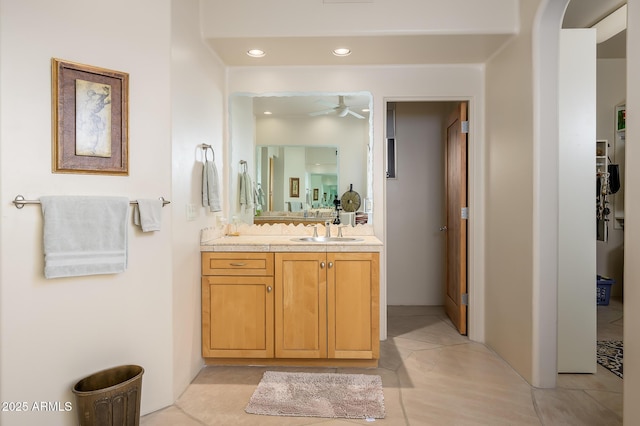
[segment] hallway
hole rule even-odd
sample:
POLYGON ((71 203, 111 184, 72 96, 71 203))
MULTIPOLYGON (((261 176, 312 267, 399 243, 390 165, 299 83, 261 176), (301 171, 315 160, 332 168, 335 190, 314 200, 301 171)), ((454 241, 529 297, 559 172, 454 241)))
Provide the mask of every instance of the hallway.
MULTIPOLYGON (((599 365, 597 374, 559 374, 557 389, 534 389, 504 361, 484 345, 471 342, 456 332, 441 307, 390 306, 388 310, 388 340, 381 343, 381 357, 378 369, 303 369, 307 371, 355 372, 381 375, 383 382, 387 418, 375 421, 391 425, 574 425, 579 426, 621 425, 623 381, 599 365)), ((296 368, 285 368, 206 366, 174 405, 143 417, 140 424, 145 426, 276 425, 333 425, 366 424, 365 420, 257 416, 244 413, 244 408, 265 371, 271 369, 292 371, 296 368)), ((598 340, 622 340, 622 302, 612 299, 609 306, 598 306, 598 340)))

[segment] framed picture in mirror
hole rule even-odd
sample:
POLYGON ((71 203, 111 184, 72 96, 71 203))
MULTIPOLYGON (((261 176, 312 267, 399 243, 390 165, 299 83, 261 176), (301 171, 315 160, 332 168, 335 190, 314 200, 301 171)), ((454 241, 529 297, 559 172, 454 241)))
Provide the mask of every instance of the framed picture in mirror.
POLYGON ((298 198, 299 196, 299 178, 292 178, 294 177, 290 178, 289 187, 289 196, 293 198, 298 198))
POLYGON ((318 188, 314 188, 313 191, 313 201, 318 201, 319 197, 319 190, 318 188))

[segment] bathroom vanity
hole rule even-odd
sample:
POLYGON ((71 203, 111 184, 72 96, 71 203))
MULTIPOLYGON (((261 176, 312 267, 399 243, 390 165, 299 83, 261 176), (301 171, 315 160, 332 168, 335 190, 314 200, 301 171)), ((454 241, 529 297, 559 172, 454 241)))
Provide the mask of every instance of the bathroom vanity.
POLYGON ((219 238, 201 246, 202 268, 202 354, 208 364, 351 366, 377 367, 379 355, 379 254, 382 244, 376 237, 368 235, 320 242, 306 241, 298 235, 249 235, 219 238))

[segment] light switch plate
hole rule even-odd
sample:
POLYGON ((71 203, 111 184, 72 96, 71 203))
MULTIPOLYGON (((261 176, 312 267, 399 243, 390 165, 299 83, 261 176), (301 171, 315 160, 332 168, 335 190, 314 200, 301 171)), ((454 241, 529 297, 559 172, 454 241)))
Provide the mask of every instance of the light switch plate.
POLYGON ((186 205, 186 215, 187 221, 191 221, 195 220, 198 215, 198 210, 196 205, 190 203, 186 205))

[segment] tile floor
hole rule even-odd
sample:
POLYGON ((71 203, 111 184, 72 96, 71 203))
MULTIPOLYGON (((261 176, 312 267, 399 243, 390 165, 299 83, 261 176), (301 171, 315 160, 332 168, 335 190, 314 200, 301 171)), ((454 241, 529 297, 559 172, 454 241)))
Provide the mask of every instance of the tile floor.
MULTIPOLYGON (((595 425, 622 425, 622 399, 623 381, 600 365, 596 374, 560 374, 556 389, 539 389, 531 387, 502 359, 484 345, 472 342, 458 334, 440 307, 388 307, 388 340, 381 343, 381 357, 378 369, 296 369, 307 371, 331 371, 378 374, 383 379, 386 417, 375 422, 390 425, 595 425)), ((174 405, 142 417, 141 426, 278 425, 335 425, 366 424, 365 420, 262 416, 246 414, 244 408, 267 367, 227 367, 210 366, 204 368, 174 405)), ((622 340, 622 302, 612 299, 609 306, 598 306, 598 340, 622 340)), ((290 371, 297 368, 277 368, 290 371)))

